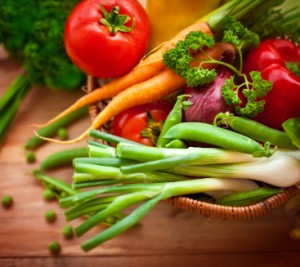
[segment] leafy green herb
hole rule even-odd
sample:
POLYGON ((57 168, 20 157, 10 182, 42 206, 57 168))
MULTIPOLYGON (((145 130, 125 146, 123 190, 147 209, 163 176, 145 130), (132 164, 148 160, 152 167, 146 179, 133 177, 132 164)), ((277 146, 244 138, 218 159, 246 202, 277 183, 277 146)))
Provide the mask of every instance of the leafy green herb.
POLYGON ((246 28, 242 23, 236 20, 231 17, 227 17, 225 21, 224 31, 223 36, 223 41, 225 41, 234 44, 237 48, 241 49, 245 49, 249 46, 256 46, 258 45, 260 40, 258 35, 255 33, 246 28))
POLYGON ((213 47, 215 45, 215 41, 212 36, 199 31, 193 31, 186 35, 186 39, 177 43, 175 48, 171 49, 164 54, 164 63, 169 67, 174 70, 177 74, 185 79, 188 86, 193 87, 201 86, 205 84, 209 83, 213 81, 217 75, 216 71, 214 69, 212 70, 205 69, 200 65, 196 67, 191 67, 190 64, 193 59, 193 55, 194 55, 200 52, 204 52, 204 49, 213 47))
POLYGON ((250 75, 252 82, 249 81, 245 74, 243 77, 246 82, 235 85, 234 76, 226 80, 222 88, 222 94, 226 104, 230 106, 235 106, 236 113, 245 117, 255 117, 258 113, 262 112, 264 108, 265 102, 264 100, 258 100, 262 97, 268 93, 272 88, 272 83, 263 79, 262 78, 260 72, 256 71, 251 71, 250 75), (241 106, 242 102, 239 96, 239 90, 242 90, 242 95, 246 98, 247 102, 245 106, 241 106))
POLYGON ((215 46, 215 39, 210 35, 195 31, 188 34, 184 40, 177 43, 175 48, 171 49, 164 54, 164 63, 178 74, 186 80, 187 87, 199 87, 212 82, 216 78, 217 74, 215 69, 208 70, 202 67, 203 63, 213 63, 225 66, 232 70, 233 76, 226 80, 222 89, 222 94, 227 105, 232 106, 236 109, 236 114, 248 117, 253 117, 264 110, 265 101, 260 99, 268 93, 272 88, 272 83, 263 79, 260 73, 256 71, 250 72, 250 79, 242 72, 243 66, 243 53, 251 47, 259 45, 259 36, 245 27, 242 23, 231 17, 226 17, 224 24, 223 41, 230 43, 235 46, 239 59, 238 66, 212 58, 207 55, 207 59, 202 59, 200 64, 195 67, 191 67, 191 62, 198 53, 205 53, 205 49, 215 46), (242 107, 241 94, 245 97, 246 102, 242 107))
POLYGON ((226 104, 235 108, 237 114, 246 117, 254 117, 264 110, 265 101, 259 99, 266 95, 272 88, 272 82, 263 79, 260 72, 256 71, 250 71, 250 81, 248 78, 242 71, 243 67, 243 52, 253 46, 257 46, 259 43, 259 36, 242 25, 241 22, 229 17, 227 18, 225 23, 223 41, 233 44, 238 52, 239 58, 239 65, 238 69, 234 68, 231 68, 236 75, 227 80, 222 88, 222 94, 226 104), (246 103, 241 107, 242 102, 239 95, 240 90, 245 98, 246 103), (238 78, 242 78, 243 82, 239 82, 237 85, 234 81, 238 78))
POLYGON ((81 88, 86 79, 85 74, 71 62, 67 55, 65 50, 63 36, 65 23, 70 12, 80 0, 63 1, 59 0, 38 1, 26 0, 13 1, 9 0, 1 0, 0 5, 0 42, 9 53, 11 57, 22 60, 24 72, 18 76, 0 99, 0 142, 3 142, 10 125, 20 106, 33 85, 42 85, 55 90, 73 91, 81 88))
POLYGON ((300 62, 286 62, 286 67, 294 74, 299 77, 300 77, 300 62))

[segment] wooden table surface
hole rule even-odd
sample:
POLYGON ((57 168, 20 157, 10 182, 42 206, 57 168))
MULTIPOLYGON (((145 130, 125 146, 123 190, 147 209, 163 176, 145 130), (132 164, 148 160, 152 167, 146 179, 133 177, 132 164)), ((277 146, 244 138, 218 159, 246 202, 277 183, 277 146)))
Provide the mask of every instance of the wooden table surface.
MULTIPOLYGON (((46 121, 68 106, 85 92, 80 91, 70 94, 62 92, 54 92, 46 88, 35 87, 30 92, 12 124, 10 131, 0 155, 0 198, 4 195, 12 195, 14 199, 14 206, 9 209, 0 208, 0 266, 62 266, 66 267, 89 266, 128 266, 200 266, 220 266, 225 264, 229 266, 300 266, 300 241, 291 240, 288 234, 294 223, 294 218, 292 214, 286 214, 283 209, 279 209, 262 218, 251 221, 225 221, 203 217, 180 210, 163 203, 159 203, 150 214, 145 217, 139 225, 88 253, 83 252, 80 248, 80 244, 90 236, 102 230, 103 226, 98 227, 87 235, 79 239, 65 240, 60 231, 66 224, 63 213, 56 202, 47 202, 42 198, 43 188, 31 175, 32 170, 38 168, 41 161, 47 156, 57 151, 65 149, 63 145, 47 143, 36 151, 37 161, 33 164, 26 163, 24 145, 27 139, 33 135, 32 123, 41 123, 46 121), (48 244, 56 240, 62 244, 62 250, 60 256, 52 256, 47 249, 48 244), (47 223, 44 218, 45 211, 54 209, 58 215, 58 220, 52 224, 47 223)), ((8 59, 2 49, 0 53, 0 96, 22 68, 19 64, 8 59)), ((75 137, 90 124, 88 117, 75 123, 69 130, 71 137, 75 137)), ((72 167, 66 167, 47 173, 70 182, 72 173, 72 167)), ((85 146, 85 141, 72 146, 85 146)), ((78 225, 79 221, 73 221, 72 226, 78 225)))

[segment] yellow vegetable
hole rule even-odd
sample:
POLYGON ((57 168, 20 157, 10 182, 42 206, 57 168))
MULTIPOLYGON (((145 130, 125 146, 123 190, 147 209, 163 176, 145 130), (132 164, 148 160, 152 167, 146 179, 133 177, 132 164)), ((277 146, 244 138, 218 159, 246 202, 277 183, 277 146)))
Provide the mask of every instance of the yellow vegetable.
POLYGON ((146 7, 147 12, 150 19, 152 30, 152 36, 150 44, 150 50, 163 42, 170 40, 174 35, 189 25, 193 23, 204 15, 215 9, 222 4, 223 0, 147 0, 146 7))

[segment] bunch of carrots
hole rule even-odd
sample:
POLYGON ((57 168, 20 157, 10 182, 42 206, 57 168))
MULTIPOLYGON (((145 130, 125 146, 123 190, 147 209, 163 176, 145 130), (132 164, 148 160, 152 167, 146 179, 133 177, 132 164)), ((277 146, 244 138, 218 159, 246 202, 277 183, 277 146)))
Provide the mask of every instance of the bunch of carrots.
MULTIPOLYGON (((45 124, 35 125, 37 127, 44 127, 51 124, 70 113, 84 106, 106 99, 113 98, 109 103, 98 115, 94 120, 89 128, 78 137, 74 139, 64 141, 47 138, 40 136, 43 140, 64 144, 71 144, 82 140, 88 136, 91 129, 98 129, 109 121, 119 113, 134 106, 140 105, 158 100, 182 88, 185 84, 185 80, 170 69, 165 66, 163 58, 164 53, 170 49, 176 46, 177 42, 184 39, 187 34, 192 31, 198 31, 215 36, 221 32, 223 19, 227 16, 231 16, 237 19, 243 18, 247 13, 255 8, 265 8, 276 5, 273 1, 265 1, 259 0, 251 1, 251 5, 249 5, 250 1, 233 0, 220 7, 211 13, 195 22, 195 23, 184 29, 168 42, 162 44, 150 53, 134 68, 129 73, 98 88, 81 98, 68 108, 45 124)), ((223 42, 217 42, 214 47, 206 49, 204 53, 197 55, 198 58, 206 59, 210 57, 218 60, 225 52, 230 51, 233 55, 235 52, 234 48, 231 44, 223 42)), ((214 64, 206 63, 201 66, 210 69, 215 68, 214 64)))

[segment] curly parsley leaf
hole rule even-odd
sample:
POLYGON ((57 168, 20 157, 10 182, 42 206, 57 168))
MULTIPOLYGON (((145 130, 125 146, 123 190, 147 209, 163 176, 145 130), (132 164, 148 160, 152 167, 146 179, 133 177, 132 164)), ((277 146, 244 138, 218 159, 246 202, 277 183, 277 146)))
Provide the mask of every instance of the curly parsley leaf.
POLYGON ((238 96, 238 90, 236 90, 237 86, 234 81, 234 76, 231 76, 230 78, 225 81, 223 86, 222 89, 222 95, 226 104, 229 106, 237 106, 242 103, 241 102, 240 98, 238 96))
POLYGON ((186 79, 187 86, 191 87, 195 87, 202 86, 208 83, 211 83, 217 77, 217 73, 215 69, 210 69, 212 70, 206 69, 201 69, 197 67, 193 67, 195 68, 191 68, 185 72, 184 77, 185 81, 186 79))
POLYGON ((239 49, 242 50, 247 48, 251 46, 256 46, 258 45, 260 40, 258 35, 247 28, 240 22, 231 17, 227 17, 225 21, 224 31, 223 36, 223 41, 228 42, 234 45, 239 49))
POLYGON ((245 82, 236 86, 233 75, 232 77, 226 80, 222 88, 222 94, 226 104, 230 106, 234 106, 237 114, 242 116, 251 118, 256 116, 264 110, 265 100, 261 100, 272 88, 272 82, 265 80, 261 77, 261 73, 257 71, 251 71, 250 74, 251 82, 245 77, 245 82), (241 90, 242 94, 245 98, 245 102, 242 107, 242 102, 239 96, 239 90, 241 90))
POLYGON ((191 62, 193 59, 193 55, 203 51, 203 49, 212 47, 216 44, 213 36, 204 33, 199 31, 193 31, 186 35, 185 40, 184 40, 177 43, 175 48, 168 50, 164 55, 164 61, 165 65, 174 70, 177 74, 185 79, 188 86, 194 87, 201 86, 205 84, 213 81, 217 75, 215 70, 209 70, 201 68, 201 66, 195 67, 191 67, 191 62))

